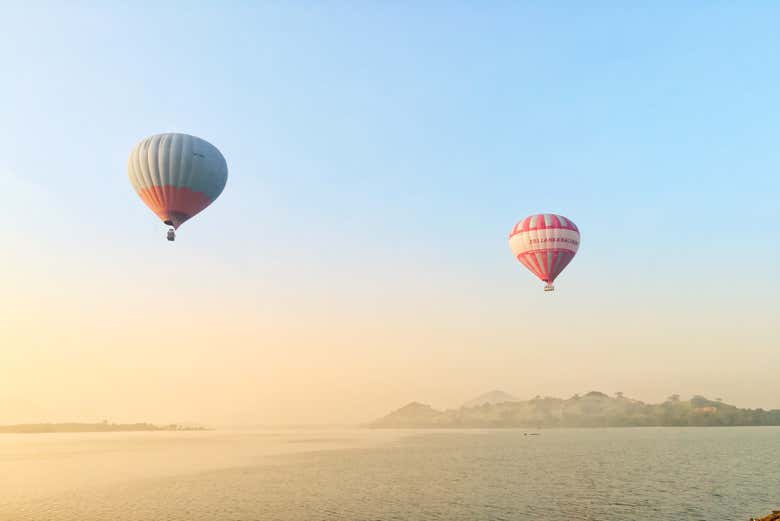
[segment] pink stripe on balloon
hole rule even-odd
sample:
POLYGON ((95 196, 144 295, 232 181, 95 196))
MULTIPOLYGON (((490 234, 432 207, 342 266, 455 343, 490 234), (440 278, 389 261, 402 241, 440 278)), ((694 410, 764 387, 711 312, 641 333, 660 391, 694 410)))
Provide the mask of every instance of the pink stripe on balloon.
POLYGON ((578 228, 572 221, 567 218, 563 218, 567 224, 563 224, 564 221, 557 214, 546 214, 552 217, 550 225, 547 225, 544 218, 544 214, 536 214, 527 217, 515 225, 509 236, 510 238, 519 233, 531 230, 550 229, 567 229, 579 232, 578 228), (531 228, 531 220, 535 220, 533 228, 531 228))

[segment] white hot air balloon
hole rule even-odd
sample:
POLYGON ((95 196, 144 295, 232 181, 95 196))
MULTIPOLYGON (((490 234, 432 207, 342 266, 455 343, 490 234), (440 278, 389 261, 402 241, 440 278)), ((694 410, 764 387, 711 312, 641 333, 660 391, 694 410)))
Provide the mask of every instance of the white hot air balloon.
POLYGON ((227 164, 219 150, 205 140, 190 135, 177 133, 166 133, 151 136, 141 141, 133 148, 128 161, 128 174, 131 182, 137 193, 150 209, 167 225, 172 227, 168 233, 168 240, 174 240, 176 229, 208 206, 222 193, 227 181, 227 164))

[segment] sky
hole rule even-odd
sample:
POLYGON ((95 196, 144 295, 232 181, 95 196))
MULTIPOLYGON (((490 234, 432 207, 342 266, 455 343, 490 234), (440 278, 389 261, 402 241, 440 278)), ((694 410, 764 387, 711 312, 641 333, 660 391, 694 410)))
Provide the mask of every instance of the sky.
POLYGON ((32 421, 144 421, 225 424, 342 424, 368 421, 413 400, 449 408, 496 387, 522 398, 619 391, 645 401, 700 394, 745 407, 780 408, 780 293, 779 178, 780 6, 759 2, 692 2, 636 7, 615 3, 435 2, 423 6, 410 2, 169 3, 95 8, 85 3, 5 6, 0 25, 0 334, 0 423, 32 421), (187 132, 218 146, 228 162, 228 185, 218 201, 180 228, 175 244, 165 241, 165 228, 137 197, 127 178, 127 158, 135 142, 159 132, 187 132), (576 222, 583 236, 579 252, 550 293, 510 255, 507 236, 518 219, 537 212, 561 213, 576 222))

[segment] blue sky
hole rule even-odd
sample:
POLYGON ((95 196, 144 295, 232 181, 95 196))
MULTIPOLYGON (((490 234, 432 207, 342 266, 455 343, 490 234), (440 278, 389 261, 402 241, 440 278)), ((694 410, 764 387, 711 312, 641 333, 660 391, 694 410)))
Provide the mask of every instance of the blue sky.
MULTIPOLYGON (((780 8, 767 3, 668 2, 641 9, 622 4, 462 3, 306 3, 212 6, 174 4, 94 9, 85 5, 6 8, 0 23, 0 100, 0 182, 6 184, 0 241, 6 246, 6 277, 68 292, 81 279, 125 280, 137 290, 148 280, 147 298, 175 298, 207 287, 209 303, 227 313, 241 294, 263 311, 319 315, 334 299, 347 320, 351 312, 368 309, 403 317, 404 304, 386 309, 388 300, 410 301, 429 311, 446 301, 458 310, 431 320, 452 321, 461 316, 510 318, 515 310, 533 310, 571 320, 583 313, 606 328, 630 309, 651 318, 638 329, 688 322, 687 339, 726 319, 745 326, 728 336, 709 332, 726 352, 744 342, 758 346, 756 357, 777 364, 779 275, 778 86, 780 82, 780 8), (181 228, 174 250, 163 240, 164 228, 134 195, 126 176, 126 159, 135 141, 165 130, 186 132, 208 139, 224 153, 230 170, 227 189, 213 206, 181 228), (549 211, 569 216, 583 231, 580 254, 558 280, 557 309, 509 252, 505 238, 515 222, 528 214, 549 211)), ((581 334, 560 340, 561 344, 596 342, 581 334)), ((493 338, 486 332, 473 334, 482 350, 493 338)), ((758 402, 759 397, 737 387, 733 394, 758 402)), ((760 370, 757 365, 734 380, 741 381, 760 370)), ((638 352, 651 357, 657 348, 645 345, 638 352)), ((701 350, 688 359, 693 372, 701 350)), ((462 390, 442 392, 444 402, 462 390)), ((619 342, 637 340, 626 331, 619 342)))

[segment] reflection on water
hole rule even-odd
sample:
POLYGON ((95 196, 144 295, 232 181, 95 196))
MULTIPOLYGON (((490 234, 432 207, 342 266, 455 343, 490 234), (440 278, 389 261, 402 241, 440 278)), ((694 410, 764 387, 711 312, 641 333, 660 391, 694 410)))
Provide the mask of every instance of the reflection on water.
POLYGON ((0 437, 0 519, 19 520, 286 520, 535 520, 544 519, 677 521, 694 520, 744 520, 780 507, 780 428, 647 428, 637 429, 545 430, 541 436, 527 437, 520 431, 442 431, 436 432, 350 431, 229 432, 36 435, 0 437))

